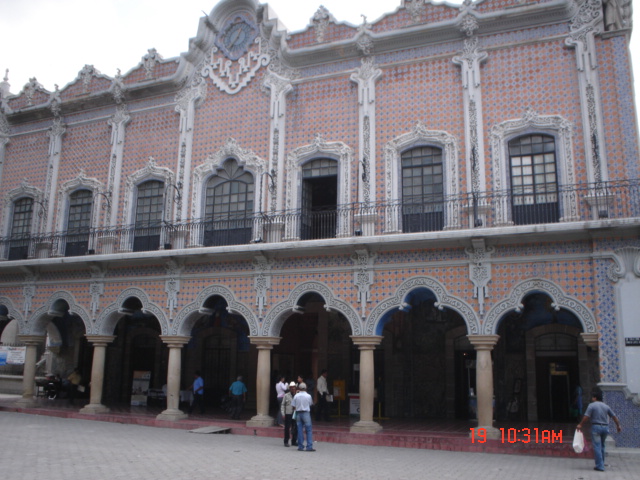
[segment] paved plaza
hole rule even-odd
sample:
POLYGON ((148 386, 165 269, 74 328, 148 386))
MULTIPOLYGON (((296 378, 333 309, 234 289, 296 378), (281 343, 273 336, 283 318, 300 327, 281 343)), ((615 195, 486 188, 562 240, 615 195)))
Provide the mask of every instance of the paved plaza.
POLYGON ((279 439, 228 434, 196 434, 184 430, 159 428, 4 412, 0 412, 0 429, 3 441, 0 450, 0 475, 6 479, 89 480, 143 479, 166 480, 188 479, 273 480, 284 478, 297 479, 391 479, 395 480, 480 478, 521 479, 637 479, 640 468, 640 454, 616 453, 608 457, 609 470, 604 473, 594 472, 592 460, 472 453, 321 443, 315 444, 316 452, 299 452, 294 448, 285 448, 279 439))

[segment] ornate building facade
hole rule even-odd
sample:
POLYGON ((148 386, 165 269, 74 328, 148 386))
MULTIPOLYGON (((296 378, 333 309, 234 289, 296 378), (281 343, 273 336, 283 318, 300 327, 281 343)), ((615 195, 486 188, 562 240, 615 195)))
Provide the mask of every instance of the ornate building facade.
POLYGON ((581 384, 586 403, 590 389, 599 385, 627 428, 615 437, 618 445, 639 447, 640 337, 640 165, 630 57, 631 3, 591 0, 483 0, 458 6, 406 0, 378 20, 356 26, 340 22, 321 6, 304 31, 288 33, 269 6, 253 0, 222 0, 200 22, 186 54, 167 60, 151 49, 134 68, 111 79, 87 65, 70 84, 49 93, 34 78, 16 95, 3 82, 0 121, 0 325, 5 340, 13 332, 26 346, 22 402, 32 402, 39 355, 53 353, 46 368, 60 372, 78 366, 91 382, 90 402, 83 410, 98 415, 112 404, 129 401, 134 370, 150 372, 152 387, 167 386, 167 407, 160 418, 184 419, 178 397, 196 369, 204 373, 207 401, 212 405, 240 373, 250 386, 251 425, 269 425, 273 372, 316 377, 323 368, 360 398, 360 416, 352 431, 379 432, 373 409, 389 417, 466 418, 476 401, 478 425, 492 430, 494 420, 569 421, 575 388, 581 384))

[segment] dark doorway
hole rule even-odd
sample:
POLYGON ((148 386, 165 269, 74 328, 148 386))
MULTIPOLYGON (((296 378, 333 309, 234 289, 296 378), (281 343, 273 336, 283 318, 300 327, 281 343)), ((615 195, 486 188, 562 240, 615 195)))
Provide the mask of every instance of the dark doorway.
POLYGON ((337 162, 329 159, 320 159, 307 163, 303 168, 302 201, 301 236, 303 240, 331 238, 336 236, 337 216, 337 203, 338 187, 337 162))

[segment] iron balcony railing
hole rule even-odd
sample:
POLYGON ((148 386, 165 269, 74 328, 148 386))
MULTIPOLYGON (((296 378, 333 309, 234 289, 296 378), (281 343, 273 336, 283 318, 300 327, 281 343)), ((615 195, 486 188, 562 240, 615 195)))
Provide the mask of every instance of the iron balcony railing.
POLYGON ((403 203, 338 205, 334 208, 259 213, 252 215, 238 214, 176 223, 162 222, 149 224, 80 229, 36 235, 11 236, 0 239, 0 260, 57 257, 216 246, 239 245, 262 242, 275 243, 279 242, 393 234, 572 222, 640 218, 640 179, 536 190, 524 188, 516 191, 469 193, 452 196, 440 194, 415 198, 403 203))

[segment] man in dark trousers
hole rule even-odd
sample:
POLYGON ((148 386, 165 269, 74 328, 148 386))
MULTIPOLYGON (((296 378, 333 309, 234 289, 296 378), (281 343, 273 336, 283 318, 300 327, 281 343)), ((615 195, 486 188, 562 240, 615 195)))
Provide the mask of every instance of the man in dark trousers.
POLYGON ((613 419, 616 425, 618 434, 621 432, 621 426, 617 417, 608 405, 602 402, 603 396, 601 391, 597 390, 592 393, 592 401, 587 408, 583 417, 576 429, 581 430, 583 425, 587 420, 591 421, 592 440, 594 449, 595 465, 594 470, 600 471, 604 471, 605 449, 605 441, 609 433, 609 418, 613 419))
POLYGON ((199 371, 196 371, 194 375, 194 381, 191 387, 193 394, 193 399, 189 411, 190 415, 196 407, 199 406, 201 415, 205 413, 204 400, 204 382, 201 376, 199 371))

